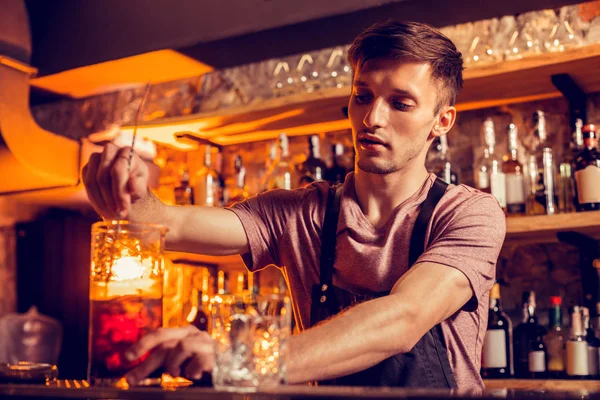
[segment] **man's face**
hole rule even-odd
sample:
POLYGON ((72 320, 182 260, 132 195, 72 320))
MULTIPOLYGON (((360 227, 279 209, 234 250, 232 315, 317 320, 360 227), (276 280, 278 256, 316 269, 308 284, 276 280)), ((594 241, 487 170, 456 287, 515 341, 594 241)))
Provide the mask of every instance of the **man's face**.
POLYGON ((440 89, 438 82, 431 77, 431 67, 425 63, 408 62, 382 59, 374 59, 367 62, 355 72, 352 93, 349 105, 349 111, 358 168, 368 173, 387 174, 395 172, 415 163, 424 163, 424 158, 427 151, 429 135, 436 118, 434 114, 440 89))

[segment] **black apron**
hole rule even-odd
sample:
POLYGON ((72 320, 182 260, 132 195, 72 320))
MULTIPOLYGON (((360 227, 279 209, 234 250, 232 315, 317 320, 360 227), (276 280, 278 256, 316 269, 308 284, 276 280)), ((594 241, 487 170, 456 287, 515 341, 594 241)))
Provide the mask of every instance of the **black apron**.
MULTIPOLYGON (((393 356, 367 369, 354 374, 318 383, 322 385, 423 387, 430 388, 457 388, 447 355, 447 350, 441 326, 439 323, 425 334, 409 352, 393 356)), ((321 238, 320 283, 312 287, 311 326, 325 320, 346 308, 377 297, 388 295, 390 291, 372 295, 357 295, 332 285, 335 256, 336 235, 341 199, 342 187, 330 187, 321 238)), ((437 178, 424 201, 415 223, 411 237, 409 255, 409 269, 424 251, 425 233, 435 207, 444 194, 448 184, 437 178)))

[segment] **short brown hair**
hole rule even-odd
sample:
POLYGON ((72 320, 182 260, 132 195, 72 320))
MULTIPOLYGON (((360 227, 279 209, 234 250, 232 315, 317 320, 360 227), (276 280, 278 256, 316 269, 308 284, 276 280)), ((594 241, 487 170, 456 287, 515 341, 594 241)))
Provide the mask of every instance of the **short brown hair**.
POLYGON ((444 104, 454 105, 457 97, 463 85, 462 73, 463 69, 463 63, 462 56, 452 41, 436 29, 426 24, 415 22, 402 22, 391 19, 385 22, 375 24, 363 31, 355 40, 348 52, 348 60, 355 72, 369 60, 379 58, 398 60, 408 60, 427 63, 432 67, 432 77, 441 81, 444 89, 444 95, 438 98, 435 115, 444 104))

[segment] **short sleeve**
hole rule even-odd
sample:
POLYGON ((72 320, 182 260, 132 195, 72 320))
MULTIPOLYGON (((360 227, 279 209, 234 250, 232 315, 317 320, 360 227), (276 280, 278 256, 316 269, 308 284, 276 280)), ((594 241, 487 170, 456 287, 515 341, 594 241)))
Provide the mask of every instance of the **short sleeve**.
POLYGON ((474 292, 474 297, 463 308, 467 311, 474 311, 483 295, 491 290, 496 273, 496 264, 506 233, 506 218, 496 199, 491 195, 480 192, 476 192, 466 199, 456 199, 445 205, 440 205, 439 219, 433 222, 428 246, 417 262, 432 262, 452 267, 459 270, 467 277, 474 292))
POLYGON ((279 242, 286 229, 287 222, 292 218, 294 213, 300 212, 302 202, 305 195, 306 189, 298 189, 290 191, 279 189, 274 189, 235 204, 227 209, 235 213, 240 220, 245 230, 249 245, 250 252, 241 256, 249 271, 255 271, 270 265, 280 265, 279 254, 279 242))

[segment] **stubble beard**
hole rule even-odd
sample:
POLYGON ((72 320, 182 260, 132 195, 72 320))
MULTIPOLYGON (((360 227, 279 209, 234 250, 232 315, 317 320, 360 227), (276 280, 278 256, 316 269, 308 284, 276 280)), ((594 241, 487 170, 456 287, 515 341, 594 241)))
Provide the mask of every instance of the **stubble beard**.
POLYGON ((394 173, 403 169, 409 165, 411 161, 418 157, 420 153, 418 146, 413 147, 393 160, 369 160, 368 156, 363 159, 361 159, 359 155, 356 164, 357 168, 365 172, 380 175, 385 175, 394 173))
POLYGON ((358 159, 357 163, 357 167, 361 170, 365 172, 380 175, 385 175, 390 174, 396 172, 403 167, 391 163, 387 165, 379 165, 358 159))

